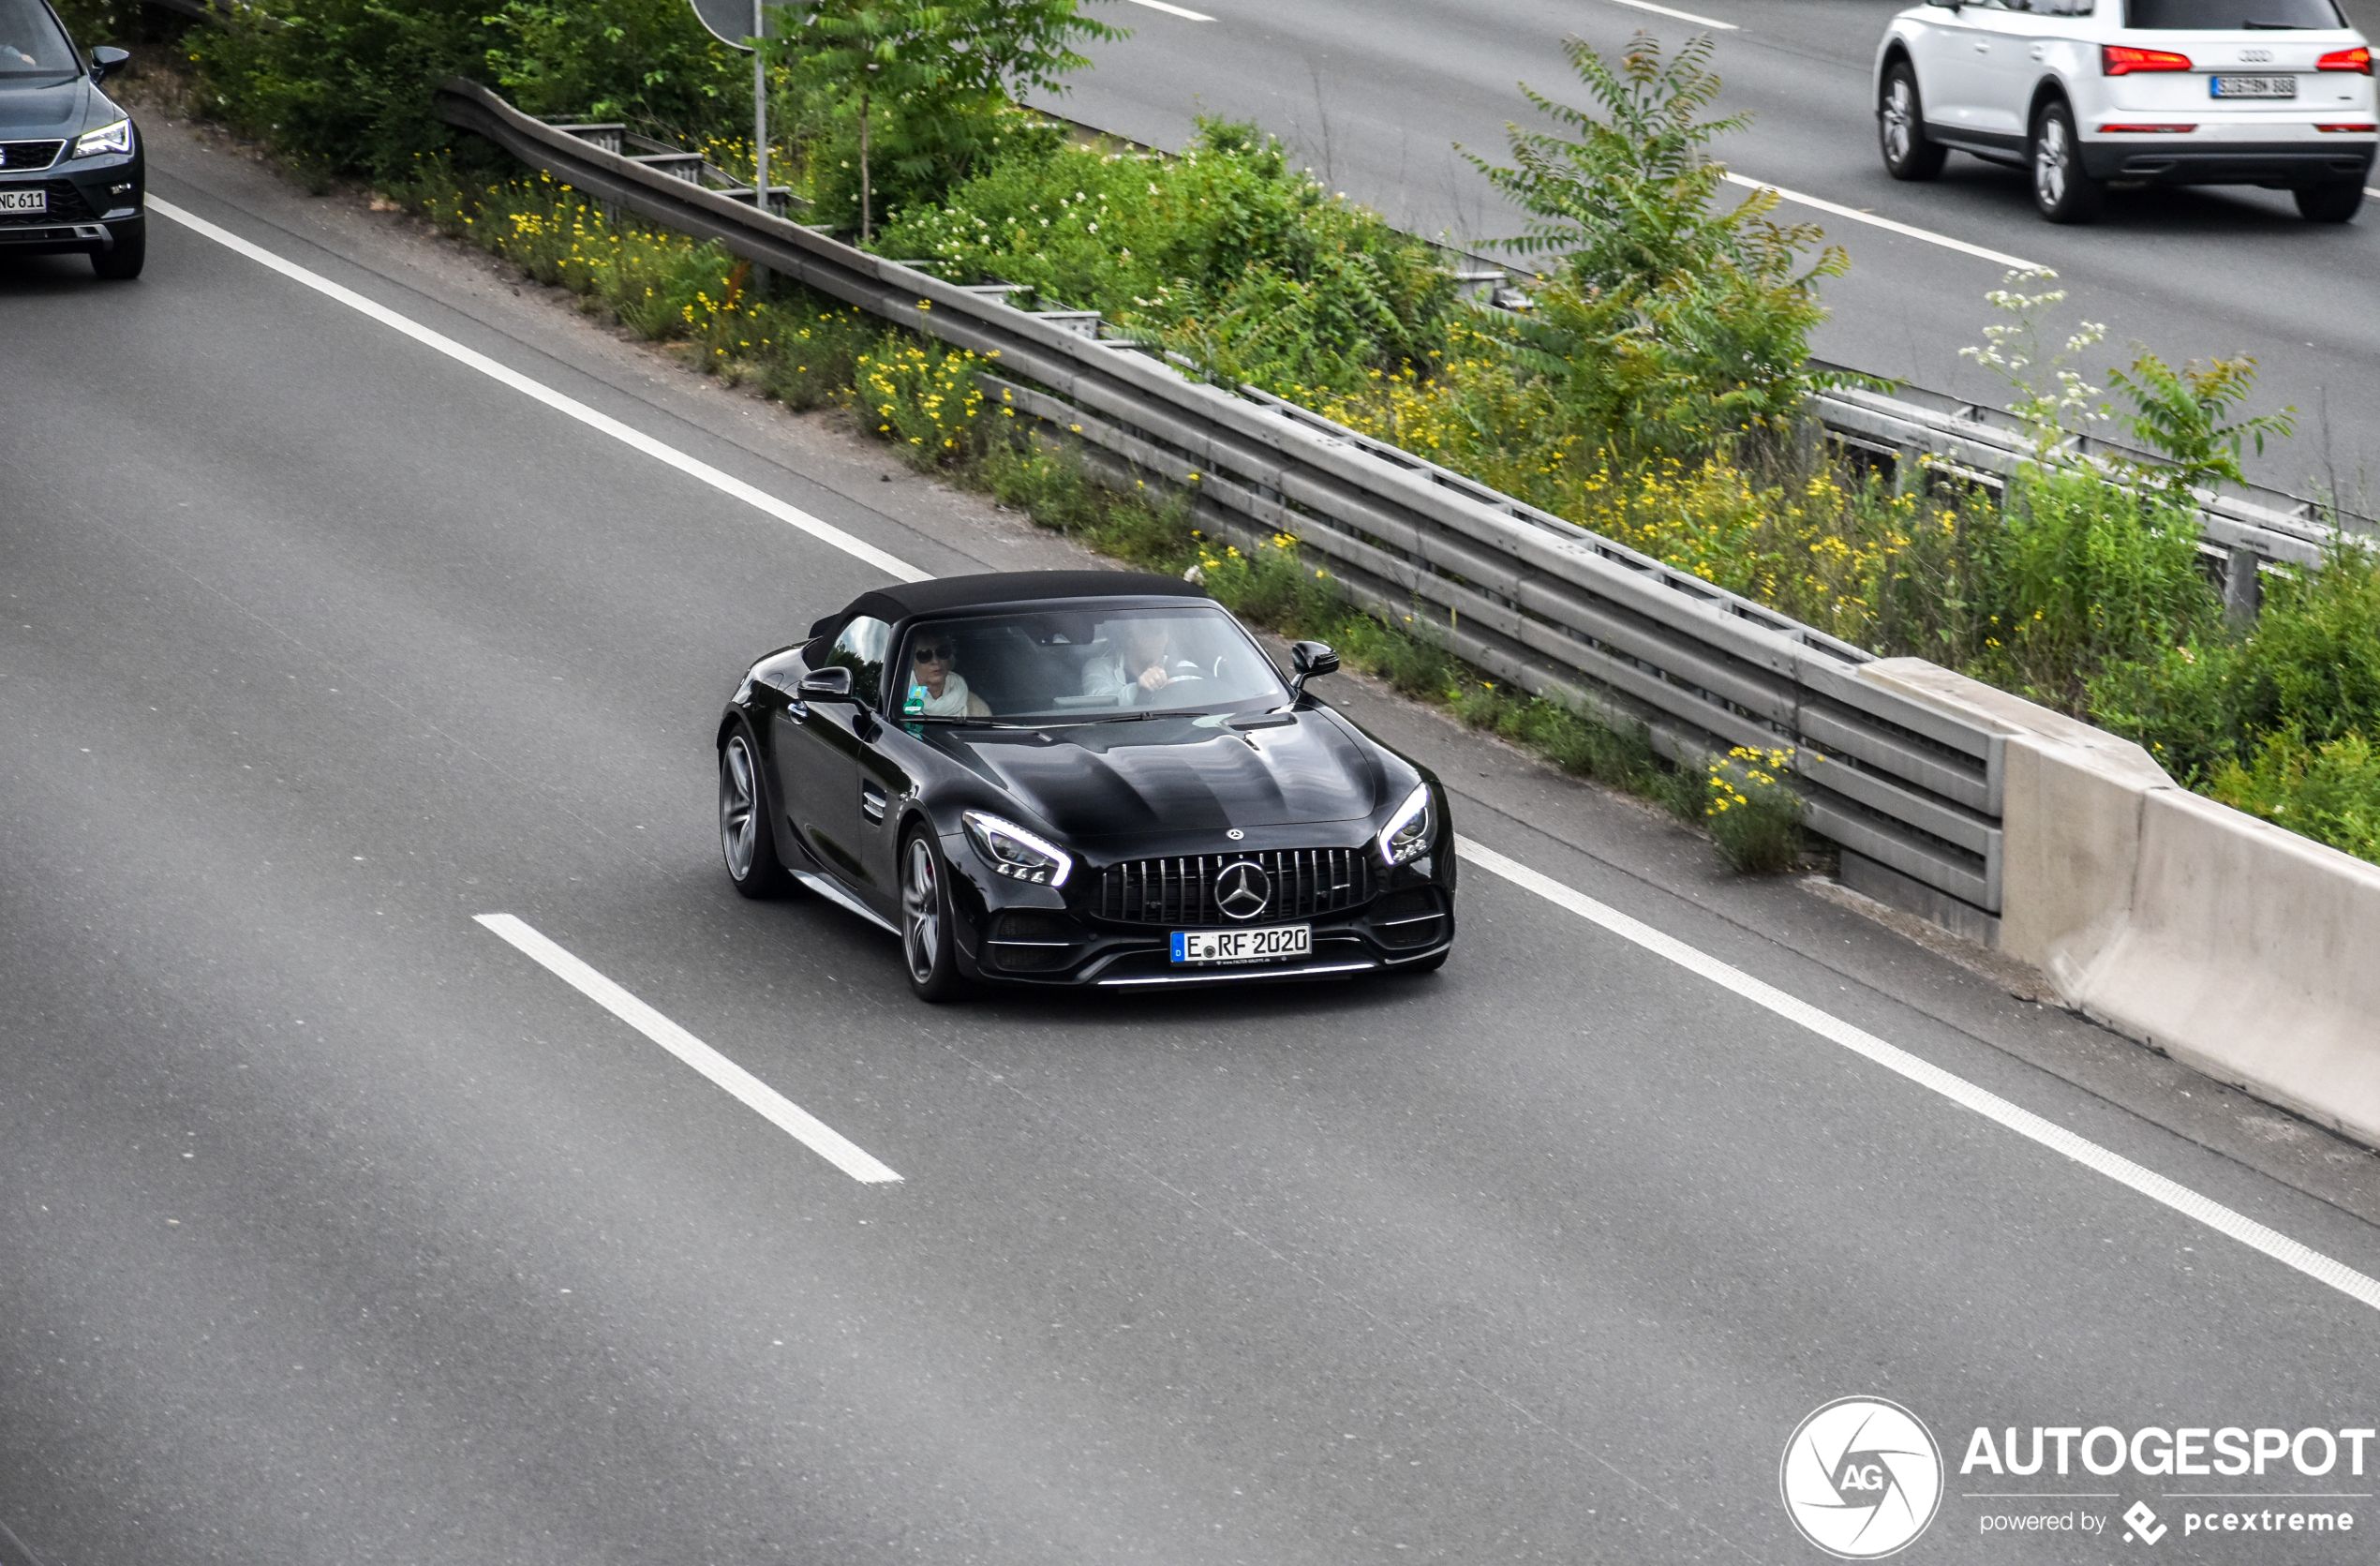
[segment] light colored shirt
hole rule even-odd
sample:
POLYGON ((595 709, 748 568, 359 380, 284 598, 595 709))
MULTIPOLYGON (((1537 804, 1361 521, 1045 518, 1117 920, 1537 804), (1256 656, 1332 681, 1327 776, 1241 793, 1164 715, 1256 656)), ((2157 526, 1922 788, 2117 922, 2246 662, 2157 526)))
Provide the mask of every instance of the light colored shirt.
POLYGON ((954 671, 945 676, 943 694, 935 697, 924 684, 914 685, 904 704, 904 715, 955 718, 986 718, 991 715, 988 705, 973 694, 963 676, 954 671))

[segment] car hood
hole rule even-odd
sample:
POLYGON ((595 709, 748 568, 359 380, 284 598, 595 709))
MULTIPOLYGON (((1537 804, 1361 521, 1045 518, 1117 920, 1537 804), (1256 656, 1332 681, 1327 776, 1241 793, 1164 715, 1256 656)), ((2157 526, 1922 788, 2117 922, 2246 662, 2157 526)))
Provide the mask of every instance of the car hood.
POLYGON ((930 739, 1036 814, 1042 822, 1078 844, 1146 834, 1345 821, 1373 815, 1385 789, 1385 772, 1376 754, 1323 713, 1311 710, 1256 719, 1158 719, 997 733, 930 724, 930 739))
POLYGON ((92 100, 99 97, 86 76, 76 76, 36 82, 0 82, 0 140, 31 137, 63 137, 87 130, 92 100))

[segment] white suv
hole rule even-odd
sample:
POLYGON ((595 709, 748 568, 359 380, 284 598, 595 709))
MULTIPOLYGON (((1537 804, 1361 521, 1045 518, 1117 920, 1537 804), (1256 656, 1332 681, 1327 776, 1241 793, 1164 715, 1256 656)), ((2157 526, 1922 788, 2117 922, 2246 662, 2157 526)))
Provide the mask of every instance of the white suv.
POLYGON ((2360 206, 2379 129, 2371 50, 2328 0, 1929 0, 1894 17, 1875 57, 1875 84, 1882 157, 1895 178, 1927 181, 1938 174, 1950 149, 2031 172, 2035 204, 2053 222, 2090 221, 2108 184, 2248 184, 2292 190, 2306 219, 2345 223, 2360 206))

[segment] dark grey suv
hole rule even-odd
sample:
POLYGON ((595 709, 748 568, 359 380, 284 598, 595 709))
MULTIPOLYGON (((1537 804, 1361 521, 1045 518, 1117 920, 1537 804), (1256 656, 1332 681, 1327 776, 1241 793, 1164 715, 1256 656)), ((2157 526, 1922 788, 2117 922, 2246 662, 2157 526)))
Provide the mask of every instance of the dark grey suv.
POLYGON ((131 278, 141 274, 145 253, 144 160, 139 133, 126 112, 100 91, 100 82, 129 57, 119 48, 96 48, 86 64, 47 0, 0 0, 0 252, 83 252, 102 278, 131 278))

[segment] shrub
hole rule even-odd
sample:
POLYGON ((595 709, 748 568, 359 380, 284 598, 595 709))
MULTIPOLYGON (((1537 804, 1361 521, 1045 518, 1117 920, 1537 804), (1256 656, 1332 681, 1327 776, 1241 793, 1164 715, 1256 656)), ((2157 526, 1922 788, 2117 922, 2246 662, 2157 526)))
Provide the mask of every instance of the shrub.
POLYGON ((2292 728, 2266 736, 2246 761, 2228 760, 2217 765, 2208 790, 2216 799, 2368 860, 2380 861, 2380 757, 2368 738, 2358 732, 2313 744, 2292 728))
POLYGON ((1774 874, 1792 868, 1800 853, 1804 800, 1782 778, 1792 758, 1792 752, 1739 747, 1707 765, 1703 818, 1721 852, 1733 867, 1744 873, 1774 874))
POLYGON ((2221 604, 2198 564, 2195 515, 2171 500, 2109 483, 2090 471, 2032 466, 2012 480, 1995 525, 1971 533, 1973 560, 1970 574, 1979 639, 1971 666, 1980 678, 2071 714, 2088 711, 2090 684, 2110 664, 2151 659, 2220 624, 2221 604))
POLYGON ((1804 256, 1822 236, 1814 226, 1776 224, 1774 190, 1718 204, 1726 171, 1703 150, 1716 137, 1745 127, 1749 117, 1696 118, 1718 95, 1720 79, 1704 67, 1714 46, 1706 34, 1664 61, 1657 39, 1640 32, 1615 67, 1583 39, 1567 40, 1564 51, 1596 105, 1582 111, 1523 88, 1532 105, 1560 127, 1554 132, 1510 132, 1511 168, 1471 160, 1530 217, 1527 234, 1509 242, 1520 251, 1552 258, 1553 270, 1533 288, 1530 311, 1490 321, 1483 330, 1553 389, 1568 418, 1624 456, 1704 455, 1725 437, 1783 429, 1810 388, 1832 380, 1808 369, 1807 336, 1826 317, 1815 282, 1848 269, 1848 256, 1838 246, 1804 256))
POLYGON ((1306 387, 1355 388, 1369 368, 1394 368, 1435 349, 1453 296, 1453 281, 1426 245, 1390 230, 1377 216, 1331 198, 1307 174, 1290 168, 1278 142, 1244 126, 1203 120, 1197 142, 1180 158, 1101 151, 1021 128, 981 176, 952 191, 940 209, 913 209, 883 233, 876 247, 886 255, 934 260, 940 273, 962 283, 989 279, 1029 285, 1049 303, 1099 310, 1111 321, 1144 332, 1226 380, 1250 382, 1286 395, 1306 387))
POLYGON ((821 161, 827 216, 855 224, 865 245, 877 218, 899 207, 929 204, 971 173, 993 152, 1004 108, 1022 90, 1063 91, 1062 77, 1091 63, 1073 48, 1078 41, 1122 39, 1124 32, 1078 15, 1075 0, 814 0, 781 13, 795 24, 770 50, 792 67, 835 130, 836 151, 849 154, 821 161))
POLYGON ((899 334, 887 334, 872 348, 856 357, 854 392, 864 417, 914 466, 923 469, 949 466, 976 455, 985 396, 976 378, 988 365, 984 355, 899 334))

